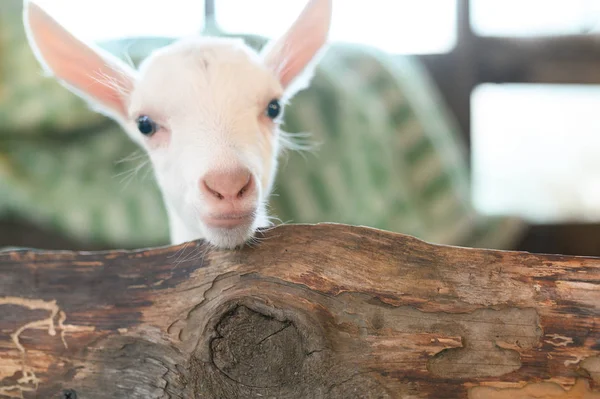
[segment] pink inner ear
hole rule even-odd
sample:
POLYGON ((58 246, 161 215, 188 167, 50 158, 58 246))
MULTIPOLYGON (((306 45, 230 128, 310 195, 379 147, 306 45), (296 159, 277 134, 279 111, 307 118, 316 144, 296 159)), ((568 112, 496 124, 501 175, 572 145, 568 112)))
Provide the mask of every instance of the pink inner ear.
POLYGON ((299 17, 288 31, 270 50, 266 58, 267 63, 278 75, 282 86, 287 87, 307 66, 326 42, 329 32, 332 9, 332 0, 311 0, 304 9, 299 17))
POLYGON ((130 74, 107 56, 102 57, 98 52, 78 40, 61 26, 37 5, 29 2, 27 6, 30 39, 35 46, 42 61, 55 76, 86 95, 123 116, 127 114, 123 93, 132 90, 133 78, 130 74))

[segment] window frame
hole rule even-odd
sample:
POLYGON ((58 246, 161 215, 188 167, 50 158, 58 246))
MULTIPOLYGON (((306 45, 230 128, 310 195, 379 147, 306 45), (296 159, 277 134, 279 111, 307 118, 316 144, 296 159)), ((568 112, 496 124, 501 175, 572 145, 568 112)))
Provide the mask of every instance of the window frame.
POLYGON ((471 124, 471 111, 470 100, 473 89, 481 83, 544 83, 567 84, 600 84, 600 36, 583 34, 524 37, 480 36, 471 29, 470 0, 457 0, 457 42, 455 48, 446 54, 418 55, 432 75, 450 108, 454 113, 462 129, 467 146, 470 150, 471 124))

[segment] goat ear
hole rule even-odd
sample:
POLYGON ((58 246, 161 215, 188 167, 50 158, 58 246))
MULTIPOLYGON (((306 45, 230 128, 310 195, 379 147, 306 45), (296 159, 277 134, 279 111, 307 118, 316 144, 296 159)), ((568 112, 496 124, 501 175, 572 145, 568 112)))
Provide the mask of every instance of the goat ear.
POLYGON ((28 0, 24 0, 23 20, 29 44, 36 58, 48 73, 53 76, 65 87, 85 100, 97 111, 112 117, 127 118, 127 97, 133 86, 135 71, 126 64, 111 54, 93 46, 88 45, 77 39, 37 5, 28 0))
POLYGON ((284 88, 287 96, 291 97, 297 92, 307 87, 312 79, 317 64, 324 51, 330 30, 332 10, 332 0, 310 0, 297 19, 284 35, 278 39, 270 42, 261 52, 264 62, 276 75, 284 88))

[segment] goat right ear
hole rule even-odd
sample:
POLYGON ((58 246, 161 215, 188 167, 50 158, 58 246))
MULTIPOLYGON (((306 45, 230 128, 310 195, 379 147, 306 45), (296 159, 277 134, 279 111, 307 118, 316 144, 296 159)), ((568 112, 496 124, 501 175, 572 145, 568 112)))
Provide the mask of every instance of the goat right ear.
POLYGON ((308 86, 314 74, 315 68, 326 47, 332 18, 332 0, 310 0, 294 23, 282 37, 269 43, 260 51, 267 66, 275 73, 284 89, 288 98, 308 86))
POLYGON ((77 39, 37 5, 28 0, 24 0, 23 20, 26 33, 29 44, 40 64, 64 86, 71 91, 85 100, 97 111, 111 117, 126 119, 128 98, 134 84, 135 70, 111 54, 98 48, 88 45, 77 39))

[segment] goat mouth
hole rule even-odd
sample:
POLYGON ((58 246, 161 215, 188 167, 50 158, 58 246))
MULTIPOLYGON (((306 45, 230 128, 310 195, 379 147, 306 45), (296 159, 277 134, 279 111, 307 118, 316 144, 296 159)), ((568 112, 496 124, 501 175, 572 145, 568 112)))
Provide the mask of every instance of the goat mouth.
POLYGON ((249 212, 247 213, 233 213, 214 215, 206 216, 203 220, 209 227, 218 228, 234 228, 239 227, 243 225, 247 225, 252 223, 254 218, 254 212, 249 212))

